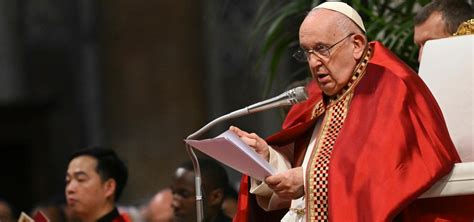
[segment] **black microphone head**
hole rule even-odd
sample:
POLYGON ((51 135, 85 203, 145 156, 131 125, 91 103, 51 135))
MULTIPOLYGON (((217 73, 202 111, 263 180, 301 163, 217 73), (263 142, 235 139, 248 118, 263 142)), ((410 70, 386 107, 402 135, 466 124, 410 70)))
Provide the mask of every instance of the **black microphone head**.
POLYGON ((288 100, 292 105, 298 103, 300 103, 307 100, 308 98, 307 92, 305 87, 301 86, 297 87, 287 91, 288 100))

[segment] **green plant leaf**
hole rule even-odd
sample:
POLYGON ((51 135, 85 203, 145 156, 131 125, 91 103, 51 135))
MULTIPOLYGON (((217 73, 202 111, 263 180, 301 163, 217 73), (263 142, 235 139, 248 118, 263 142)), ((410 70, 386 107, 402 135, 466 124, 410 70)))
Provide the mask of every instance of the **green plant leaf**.
MULTIPOLYGON (((263 40, 257 37, 255 39, 261 47, 261 54, 257 60, 257 65, 267 79, 264 92, 269 92, 276 77, 281 60, 289 48, 295 48, 298 44, 298 38, 297 34, 299 26, 303 18, 301 16, 312 8, 320 3, 320 1, 307 0, 277 1, 266 0, 262 2, 261 6, 258 11, 253 36, 263 36, 263 40), (268 58, 268 63, 262 62, 268 58), (267 67, 261 66, 267 63, 267 67)), ((379 40, 409 65, 415 67, 417 63, 416 57, 417 53, 417 48, 413 42, 413 18, 416 8, 429 2, 431 0, 399 1, 395 2, 388 0, 353 0, 347 2, 353 6, 361 15, 365 20, 366 29, 369 40, 379 40)), ((291 73, 300 74, 308 68, 299 68, 291 73)))

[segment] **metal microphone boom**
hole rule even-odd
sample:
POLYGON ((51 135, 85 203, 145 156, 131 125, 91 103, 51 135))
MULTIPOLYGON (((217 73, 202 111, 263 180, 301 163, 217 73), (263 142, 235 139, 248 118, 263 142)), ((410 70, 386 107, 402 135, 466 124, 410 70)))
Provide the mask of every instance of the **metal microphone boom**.
MULTIPOLYGON (((254 104, 227 114, 215 119, 197 131, 186 138, 187 139, 195 139, 213 126, 222 121, 235 118, 253 113, 259 112, 270 109, 278 107, 287 106, 302 102, 307 100, 308 96, 306 91, 304 87, 300 86, 289 90, 277 96, 254 104)), ((186 149, 188 154, 192 161, 195 173, 195 185, 197 218, 197 222, 203 222, 203 210, 201 182, 201 175, 199 163, 197 157, 194 152, 190 145, 186 144, 186 149)))

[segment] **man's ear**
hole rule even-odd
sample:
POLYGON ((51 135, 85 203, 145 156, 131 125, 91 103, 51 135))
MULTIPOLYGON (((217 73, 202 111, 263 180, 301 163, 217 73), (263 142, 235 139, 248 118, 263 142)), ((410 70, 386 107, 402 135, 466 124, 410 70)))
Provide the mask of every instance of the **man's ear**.
POLYGON ((103 185, 104 187, 105 196, 108 198, 110 197, 114 198, 114 196, 116 188, 116 181, 112 178, 110 178, 106 180, 103 185))
POLYGON ((359 33, 357 33, 352 36, 352 40, 354 47, 353 53, 354 59, 358 60, 361 59, 362 56, 364 52, 367 42, 366 37, 363 35, 359 33))
POLYGON ((216 189, 212 191, 209 196, 209 204, 212 205, 219 205, 222 203, 224 195, 224 193, 223 189, 216 189))

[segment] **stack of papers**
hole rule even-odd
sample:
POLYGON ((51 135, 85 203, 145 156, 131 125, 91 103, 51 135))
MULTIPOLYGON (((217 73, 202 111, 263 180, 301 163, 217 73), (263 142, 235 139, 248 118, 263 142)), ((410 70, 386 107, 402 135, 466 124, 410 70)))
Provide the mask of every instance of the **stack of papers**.
POLYGON ((264 159, 249 146, 239 138, 236 134, 228 130, 213 139, 195 140, 185 140, 186 143, 206 154, 224 164, 240 172, 258 180, 262 181, 267 177, 276 173, 275 169, 264 159))

